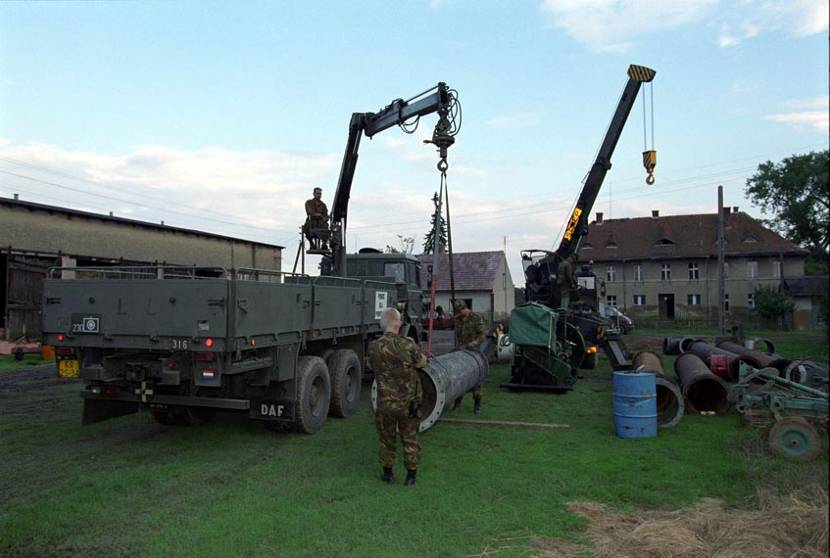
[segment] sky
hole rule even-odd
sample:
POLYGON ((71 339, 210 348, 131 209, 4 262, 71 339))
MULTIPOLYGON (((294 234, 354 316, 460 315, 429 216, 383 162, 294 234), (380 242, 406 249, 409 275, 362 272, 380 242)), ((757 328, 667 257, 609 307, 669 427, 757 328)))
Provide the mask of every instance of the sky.
MULTIPOLYGON (((724 203, 763 218, 744 196, 745 182, 762 162, 828 148, 828 3, 824 0, 520 0, 300 1, 275 2, 141 2, 0 2, 0 196, 155 222, 285 246, 283 270, 290 271, 297 249, 304 202, 316 185, 323 188, 323 200, 332 203, 352 112, 376 112, 398 98, 409 99, 443 80, 458 92, 462 113, 461 130, 449 152, 447 177, 454 251, 506 250, 514 282, 521 283, 521 249, 555 247, 626 82, 628 64, 649 65, 658 75, 645 89, 646 138, 657 150, 656 184, 646 187, 641 153, 644 148, 643 99, 639 99, 625 127, 594 209, 609 218, 716 212, 718 184, 724 185, 724 203)), ((411 136, 395 126, 362 143, 349 208, 347 248, 401 246, 401 238, 415 237, 416 253, 427 233, 440 178, 435 150, 421 141, 431 136, 437 117, 428 114, 411 136)))

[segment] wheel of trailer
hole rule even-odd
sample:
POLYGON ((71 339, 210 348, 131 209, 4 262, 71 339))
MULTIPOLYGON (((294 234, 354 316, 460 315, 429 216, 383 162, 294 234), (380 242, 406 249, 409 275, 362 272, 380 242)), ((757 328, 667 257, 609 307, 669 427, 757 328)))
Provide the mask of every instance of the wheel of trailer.
POLYGON ((331 384, 328 369, 325 362, 322 358, 314 356, 303 356, 298 359, 297 370, 297 378, 298 386, 296 406, 296 427, 299 431, 310 434, 319 430, 325 421, 329 409, 331 384))
POLYGON ((331 414, 340 417, 349 417, 356 413, 359 402, 362 379, 362 368, 360 360, 356 353, 351 350, 336 350, 326 360, 331 380, 331 414))
POLYGON ((821 440, 817 431, 811 424, 801 417, 786 417, 774 424, 769 432, 768 443, 771 451, 786 458, 801 461, 808 461, 814 459, 820 454, 822 447, 821 440))

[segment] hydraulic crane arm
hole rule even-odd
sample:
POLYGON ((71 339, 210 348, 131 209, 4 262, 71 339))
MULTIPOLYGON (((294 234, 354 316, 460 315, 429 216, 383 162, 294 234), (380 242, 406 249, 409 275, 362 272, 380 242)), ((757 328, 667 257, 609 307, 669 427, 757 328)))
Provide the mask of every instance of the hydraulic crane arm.
MULTIPOLYGON (((589 172, 574 209, 568 221, 562 239, 556 252, 560 259, 564 259, 577 250, 581 238, 587 233, 587 222, 606 175, 611 166, 611 159, 623 129, 634 104, 642 83, 652 81, 656 74, 655 70, 642 66, 630 65, 628 71, 629 79, 624 89, 615 112, 595 160, 589 172)), ((644 161, 650 177, 656 160, 653 151, 646 151, 644 155, 644 161)))
POLYGON ((442 162, 446 163, 446 150, 454 141, 453 137, 457 131, 451 118, 457 98, 454 92, 443 82, 439 82, 436 86, 408 100, 397 99, 383 109, 375 113, 353 113, 350 121, 348 138, 331 210, 332 253, 329 272, 338 275, 345 276, 345 231, 348 213, 348 204, 358 158, 358 152, 362 135, 372 138, 376 134, 396 125, 402 125, 412 119, 435 112, 439 114, 440 118, 433 134, 433 141, 439 149, 442 162))

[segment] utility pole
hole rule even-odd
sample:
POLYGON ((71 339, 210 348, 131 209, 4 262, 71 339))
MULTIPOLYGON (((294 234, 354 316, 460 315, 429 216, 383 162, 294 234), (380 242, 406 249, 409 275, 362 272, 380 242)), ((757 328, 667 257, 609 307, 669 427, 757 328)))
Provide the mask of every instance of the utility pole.
POLYGON ((718 185, 718 228, 717 232, 718 260, 718 320, 719 332, 721 336, 725 335, 725 314, 724 301, 725 297, 724 254, 724 218, 723 195, 723 185, 718 185))

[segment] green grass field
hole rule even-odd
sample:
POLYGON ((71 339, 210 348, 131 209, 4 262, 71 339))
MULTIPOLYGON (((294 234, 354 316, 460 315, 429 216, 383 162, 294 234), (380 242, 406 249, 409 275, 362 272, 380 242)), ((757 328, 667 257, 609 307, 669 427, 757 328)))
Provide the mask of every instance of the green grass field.
MULTIPOLYGON (((828 484, 827 455, 810 464, 791 463, 767 455, 757 432, 740 426, 739 416, 686 416, 676 428, 660 431, 658 438, 625 441, 614 436, 610 372, 606 361, 566 395, 511 393, 496 387, 509 376, 508 366, 494 366, 485 394, 483 418, 570 424, 567 430, 520 430, 439 423, 421 437, 423 453, 417 486, 385 485, 378 480, 377 441, 366 391, 359 415, 349 419, 330 419, 318 435, 276 434, 240 418, 226 417, 201 427, 181 428, 156 425, 148 415, 135 415, 81 428, 79 383, 26 369, 0 375, 0 556, 461 556, 480 554, 487 545, 511 546, 497 556, 530 556, 529 537, 556 537, 583 541, 585 520, 567 511, 564 503, 577 500, 599 501, 620 509, 676 509, 708 496, 722 498, 731 507, 753 507, 759 490, 789 492, 809 483, 828 484)), ((470 397, 452 417, 473 418, 470 397)), ((400 483, 404 471, 400 463, 396 471, 400 483)))

